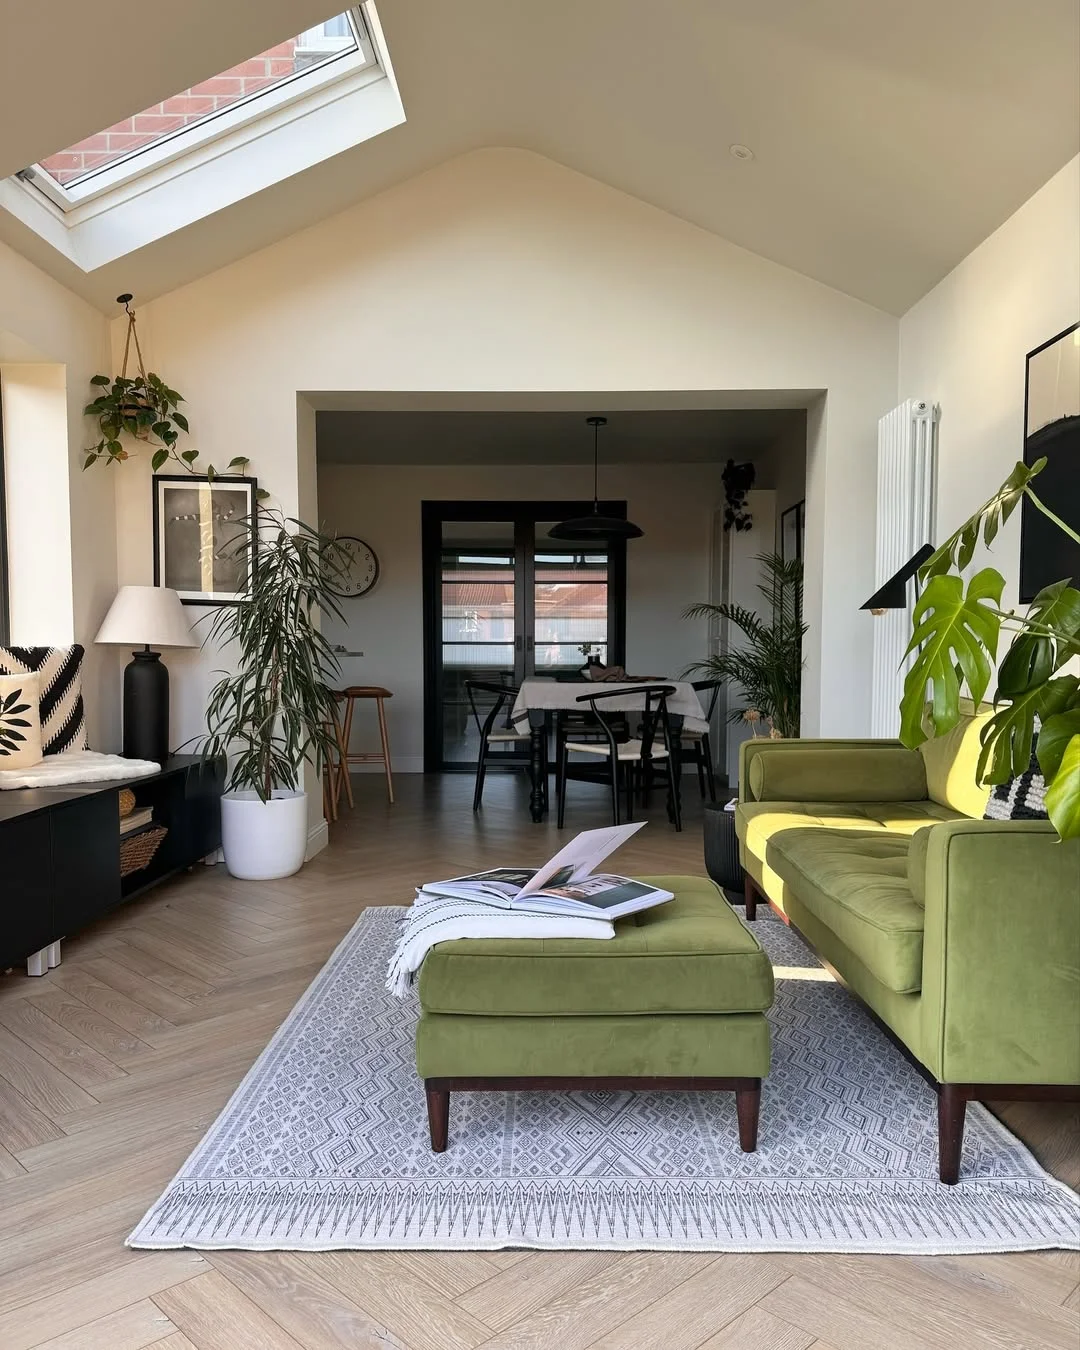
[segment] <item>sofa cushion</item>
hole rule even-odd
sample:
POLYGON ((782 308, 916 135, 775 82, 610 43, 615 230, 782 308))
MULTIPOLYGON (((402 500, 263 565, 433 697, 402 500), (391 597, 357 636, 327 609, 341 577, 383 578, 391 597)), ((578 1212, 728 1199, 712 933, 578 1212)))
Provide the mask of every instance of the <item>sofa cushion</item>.
POLYGON ((907 836, 929 824, 963 818, 962 814, 928 799, 916 801, 847 803, 823 802, 740 802, 736 811, 736 831, 746 847, 763 860, 768 842, 777 832, 794 828, 825 827, 832 829, 863 830, 884 833, 891 832, 907 836))
POLYGON ((675 894, 675 900, 617 921, 615 938, 601 943, 567 939, 476 939, 442 943, 432 948, 421 967, 418 989, 425 1012, 487 1016, 568 1016, 760 1012, 770 1008, 773 994, 772 967, 756 938, 734 913, 718 888, 706 878, 675 876, 649 878, 675 894))
POLYGON ((956 726, 944 735, 932 737, 918 747, 925 766, 928 795, 933 800, 970 818, 979 819, 984 816, 990 792, 990 786, 978 786, 976 771, 981 748, 980 733, 993 714, 990 710, 962 716, 956 726))
POLYGON ((771 754, 766 750, 752 758, 749 768, 749 785, 752 796, 759 801, 805 801, 825 799, 836 802, 872 802, 922 799, 926 796, 927 783, 922 757, 916 752, 900 746, 883 745, 878 747, 828 748, 799 747, 796 754, 789 747, 782 753, 771 754))
POLYGON ((902 993, 915 992, 921 987, 924 910, 913 898, 907 884, 907 858, 910 841, 907 837, 884 831, 872 834, 862 830, 823 830, 814 828, 788 829, 772 836, 767 848, 768 865, 793 889, 802 905, 831 930, 886 988, 902 993))
POLYGON ((928 846, 930 839, 930 827, 918 830, 912 835, 907 858, 907 882, 913 898, 921 907, 925 908, 926 882, 926 866, 928 846))

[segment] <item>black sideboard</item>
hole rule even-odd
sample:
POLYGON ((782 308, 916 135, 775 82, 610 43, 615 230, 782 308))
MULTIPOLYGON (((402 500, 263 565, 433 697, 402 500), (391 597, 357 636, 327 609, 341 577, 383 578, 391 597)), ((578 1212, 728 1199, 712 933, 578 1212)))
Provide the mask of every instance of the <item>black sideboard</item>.
POLYGON ((193 756, 176 756, 169 759, 160 772, 148 777, 49 788, 0 790, 0 970, 27 960, 29 973, 38 974, 59 961, 59 941, 169 876, 202 860, 221 846, 220 799, 223 789, 223 765, 193 756), (148 866, 121 878, 119 794, 126 787, 135 794, 137 808, 152 807, 154 823, 168 830, 148 866))

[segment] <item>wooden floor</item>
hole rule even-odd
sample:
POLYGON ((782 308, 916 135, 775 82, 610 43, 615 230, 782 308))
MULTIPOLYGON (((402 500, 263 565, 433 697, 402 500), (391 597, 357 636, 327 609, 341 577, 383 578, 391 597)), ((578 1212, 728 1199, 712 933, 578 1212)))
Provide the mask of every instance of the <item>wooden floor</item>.
MULTIPOLYGON (((179 878, 64 945, 63 965, 40 980, 0 974, 0 1347, 99 1350, 369 1350, 547 1349, 556 1350, 903 1350, 907 1347, 1076 1347, 1080 1342, 1080 1261, 1074 1253, 935 1258, 637 1253, 135 1253, 122 1240, 178 1168, 361 907, 408 901, 414 881, 499 862, 539 862, 554 848, 556 830, 528 822, 523 781, 494 776, 479 817, 469 810, 470 778, 398 778, 398 805, 388 808, 378 776, 357 776, 357 810, 331 829, 332 846, 292 880, 266 884, 237 884, 219 866, 179 878)), ((1052 1104, 1003 1110, 1047 1166, 1076 1185, 1080 1172, 1075 1111, 1052 1104)), ((651 825, 619 857, 624 869, 701 871, 700 808, 691 799, 686 831, 675 836, 658 805, 651 825)), ((568 827, 606 823, 601 791, 572 784, 568 827)))

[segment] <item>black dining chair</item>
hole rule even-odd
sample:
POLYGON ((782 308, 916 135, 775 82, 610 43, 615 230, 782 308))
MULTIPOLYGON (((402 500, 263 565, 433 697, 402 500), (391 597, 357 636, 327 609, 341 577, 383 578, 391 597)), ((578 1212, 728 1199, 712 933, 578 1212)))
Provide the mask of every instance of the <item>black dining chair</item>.
POLYGON ((627 734, 626 713, 598 707, 604 700, 629 697, 626 688, 590 691, 577 697, 576 703, 590 705, 597 729, 604 734, 588 740, 569 736, 561 742, 557 767, 558 829, 564 826, 567 781, 571 774, 570 754, 577 754, 605 761, 609 768, 613 823, 620 824, 620 791, 625 792, 628 820, 632 819, 636 774, 641 773, 650 781, 659 767, 663 770, 668 789, 668 815, 678 832, 682 830, 679 784, 678 741, 672 734, 667 707, 667 698, 676 691, 674 686, 662 684, 641 684, 631 696, 645 699, 639 735, 631 738, 627 734))
MULTIPOLYGON (((490 750, 502 747, 497 757, 499 764, 532 771, 531 752, 531 734, 527 725, 521 730, 515 729, 509 721, 509 712, 517 698, 519 688, 508 684, 498 685, 483 681, 465 681, 465 688, 471 712, 479 734, 479 745, 473 803, 473 811, 481 807, 490 750), (489 709, 483 710, 477 701, 489 696, 494 699, 489 709)), ((545 754, 543 783, 546 806, 547 793, 547 767, 545 754)))
POLYGON ((705 732, 687 731, 684 727, 681 733, 680 745, 683 764, 693 764, 696 768, 701 796, 704 801, 707 790, 709 803, 716 801, 714 771, 709 730, 722 682, 717 679, 704 679, 692 683, 692 688, 699 694, 709 693, 704 712, 707 726, 705 732))

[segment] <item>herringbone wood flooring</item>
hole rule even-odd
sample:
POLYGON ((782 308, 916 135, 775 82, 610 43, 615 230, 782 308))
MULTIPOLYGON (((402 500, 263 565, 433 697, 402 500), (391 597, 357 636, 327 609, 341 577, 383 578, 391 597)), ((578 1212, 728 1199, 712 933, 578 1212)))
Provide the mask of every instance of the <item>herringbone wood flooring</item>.
MULTIPOLYGON (((528 822, 523 781, 493 777, 482 815, 472 816, 469 777, 398 779, 399 804, 388 807, 379 777, 357 777, 357 808, 332 829, 332 846, 293 879, 269 884, 237 884, 219 866, 179 878, 64 944, 63 964, 43 979, 0 975, 0 1346, 5 1350, 139 1350, 464 1350, 468 1347, 576 1350, 903 1350, 907 1347, 1076 1347, 1080 1333, 1080 1259, 1065 1253, 936 1258, 556 1252, 442 1253, 139 1253, 124 1249, 122 1239, 168 1181, 362 906, 408 901, 415 880, 505 861, 539 861, 555 844, 555 829, 528 822)), ((649 828, 619 858, 626 871, 701 871, 700 815, 691 792, 686 831, 675 836, 658 805, 649 828)), ((1077 1184, 1080 1167, 1075 1112, 1055 1105, 1009 1106, 1007 1117, 1056 1173, 1077 1184)), ((601 791, 575 784, 567 822, 576 828, 605 822, 601 791)))

